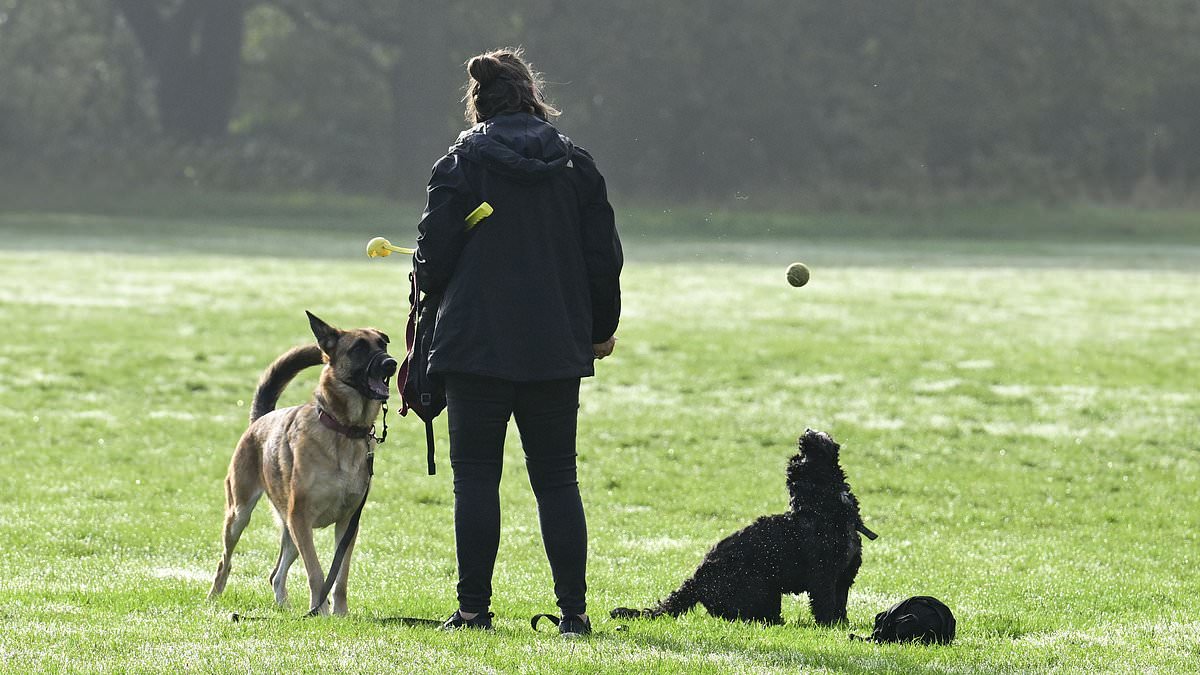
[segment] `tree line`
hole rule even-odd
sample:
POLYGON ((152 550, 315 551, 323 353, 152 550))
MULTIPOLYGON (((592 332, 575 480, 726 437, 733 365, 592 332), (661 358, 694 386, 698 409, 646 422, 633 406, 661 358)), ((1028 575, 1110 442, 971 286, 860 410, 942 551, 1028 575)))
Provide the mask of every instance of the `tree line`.
POLYGON ((548 96, 565 111, 559 126, 597 156, 615 190, 652 200, 857 202, 890 195, 1093 196, 1122 199, 1147 188, 1182 197, 1195 191, 1200 164, 1200 6, 1189 0, 1058 0, 1046 4, 1017 0, 749 0, 736 3, 713 0, 527 0, 510 3, 304 0, 0 0, 0 175, 134 183, 191 182, 213 187, 320 188, 419 196, 430 166, 464 126, 460 101, 467 57, 496 46, 521 45, 550 83, 548 96))

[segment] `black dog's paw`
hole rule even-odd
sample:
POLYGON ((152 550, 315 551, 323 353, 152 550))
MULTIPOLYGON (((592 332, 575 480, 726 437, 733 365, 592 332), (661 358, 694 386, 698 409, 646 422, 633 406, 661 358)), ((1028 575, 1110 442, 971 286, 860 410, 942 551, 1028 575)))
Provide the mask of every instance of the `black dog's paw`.
POLYGON ((643 610, 633 609, 631 608, 619 607, 610 611, 610 617, 613 619, 633 619, 640 618, 647 613, 643 610))

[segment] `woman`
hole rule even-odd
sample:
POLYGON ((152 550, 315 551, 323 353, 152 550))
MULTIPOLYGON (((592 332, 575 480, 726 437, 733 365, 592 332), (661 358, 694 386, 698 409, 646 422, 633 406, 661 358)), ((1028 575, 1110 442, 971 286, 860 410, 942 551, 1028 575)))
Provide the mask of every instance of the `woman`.
POLYGON ((604 182, 591 156, 557 131, 549 119, 559 114, 542 96, 540 82, 518 50, 498 50, 470 59, 465 116, 473 124, 435 165, 417 241, 416 270, 423 291, 441 296, 428 371, 445 379, 454 488, 459 607, 443 627, 491 629, 491 583, 500 534, 499 488, 505 434, 510 416, 517 421, 560 611, 559 633, 576 636, 590 632, 585 596, 587 530, 576 474, 576 435, 580 378, 593 375, 593 361, 612 353, 619 316, 622 252, 604 182), (484 200, 495 209, 492 215, 468 231, 463 218, 484 200))

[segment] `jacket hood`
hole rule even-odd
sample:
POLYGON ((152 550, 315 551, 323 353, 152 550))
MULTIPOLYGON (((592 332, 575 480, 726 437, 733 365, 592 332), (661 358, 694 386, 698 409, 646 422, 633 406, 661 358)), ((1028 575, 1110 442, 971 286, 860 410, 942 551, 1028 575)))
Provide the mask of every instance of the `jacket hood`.
POLYGON ((572 157, 574 146, 569 138, 559 133, 552 124, 534 115, 526 113, 511 113, 496 116, 463 132, 450 150, 450 154, 456 154, 521 182, 535 182, 548 178, 564 168, 572 157))

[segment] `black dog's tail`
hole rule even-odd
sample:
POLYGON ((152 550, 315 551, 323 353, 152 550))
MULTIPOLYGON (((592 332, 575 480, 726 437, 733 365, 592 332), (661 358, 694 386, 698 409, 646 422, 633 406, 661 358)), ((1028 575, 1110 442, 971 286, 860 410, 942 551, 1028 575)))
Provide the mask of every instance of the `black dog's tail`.
POLYGON ((656 618, 666 615, 677 617, 687 612, 699 602, 699 595, 696 588, 697 583, 694 577, 685 581, 680 588, 673 592, 665 599, 658 603, 655 607, 643 609, 635 609, 620 607, 613 609, 610 613, 611 618, 617 619, 626 618, 656 618))
POLYGON ((316 344, 295 347, 277 358, 264 372, 259 382, 250 411, 250 423, 274 410, 282 392, 296 375, 303 370, 323 363, 324 358, 320 349, 316 344))

